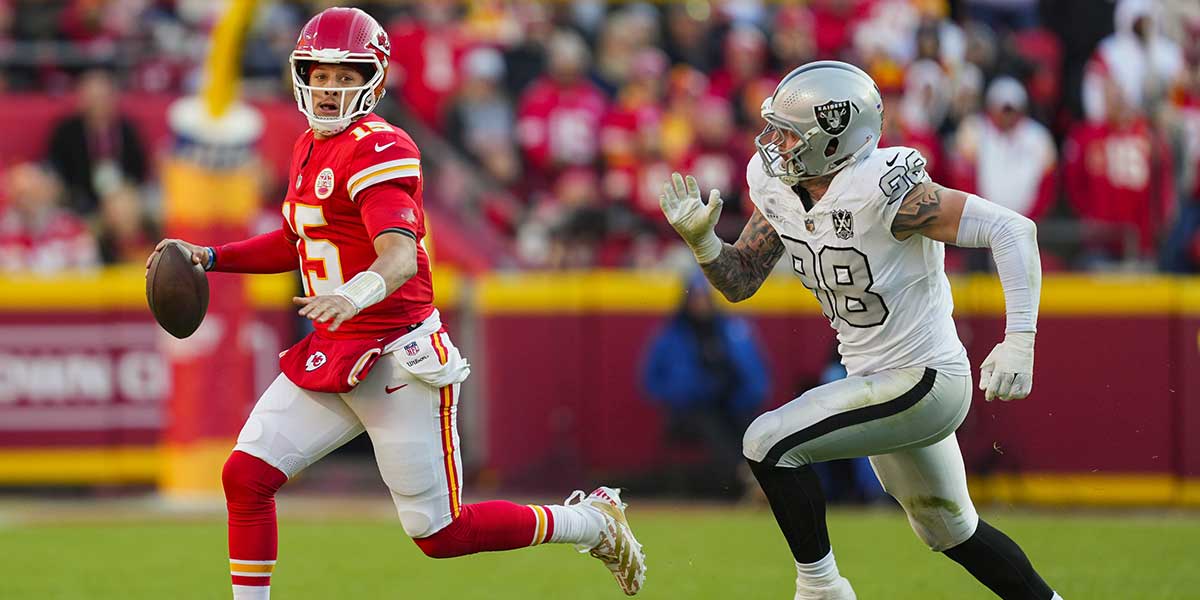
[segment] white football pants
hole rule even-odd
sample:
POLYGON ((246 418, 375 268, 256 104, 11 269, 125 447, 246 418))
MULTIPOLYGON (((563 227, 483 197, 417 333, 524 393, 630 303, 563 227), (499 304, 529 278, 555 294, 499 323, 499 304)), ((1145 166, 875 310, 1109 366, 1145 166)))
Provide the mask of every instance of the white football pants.
POLYGON ((933 550, 939 551, 956 546, 973 535, 979 519, 968 493, 964 464, 954 433, 968 412, 971 396, 971 377, 950 375, 925 368, 887 370, 862 377, 849 377, 814 388, 782 407, 759 416, 747 430, 744 439, 744 455, 752 460, 791 468, 837 459, 869 456, 872 467, 886 491, 901 503, 916 534, 933 550))
POLYGON ((299 387, 281 374, 261 396, 240 433, 235 449, 254 456, 283 471, 289 478, 365 431, 370 436, 382 478, 390 490, 401 522, 408 535, 415 538, 426 537, 449 525, 461 507, 461 463, 456 419, 459 382, 436 387, 417 377, 441 367, 443 376, 447 369, 457 369, 463 379, 469 371, 446 333, 430 333, 419 330, 388 346, 399 350, 383 355, 362 382, 346 394, 314 392, 299 387), (419 344, 412 354, 400 348, 414 341, 419 344))

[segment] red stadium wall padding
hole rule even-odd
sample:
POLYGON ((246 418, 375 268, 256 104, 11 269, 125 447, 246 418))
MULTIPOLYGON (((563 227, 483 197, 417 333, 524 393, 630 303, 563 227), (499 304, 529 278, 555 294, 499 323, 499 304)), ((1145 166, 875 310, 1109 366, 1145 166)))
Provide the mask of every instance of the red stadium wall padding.
MULTIPOLYGON (((1168 400, 1172 359, 1169 317, 1042 317, 1039 322, 1035 360, 1034 394, 1022 401, 987 403, 976 389, 970 415, 958 435, 970 471, 983 474, 994 472, 1089 473, 1170 473, 1173 469, 1172 407, 1168 400)), ((968 349, 976 379, 980 363, 1003 334, 1003 317, 974 317, 960 322, 960 332, 970 326, 971 340, 968 349)))
MULTIPOLYGON (((1196 474, 1200 461, 1200 409, 1189 407, 1182 427, 1176 426, 1171 399, 1175 355, 1171 318, 1164 316, 1043 317, 1039 327, 1034 395, 1024 401, 987 403, 976 390, 970 415, 958 434, 969 469, 976 474, 1014 473, 1113 474, 1196 474)), ((655 467, 664 459, 659 412, 639 389, 639 367, 648 342, 665 315, 618 313, 593 314, 493 315, 483 317, 483 354, 473 359, 486 375, 468 384, 487 386, 487 467, 501 482, 542 487, 567 485, 582 473, 634 472, 655 467)), ((784 403, 814 384, 829 355, 834 336, 822 316, 752 316, 774 378, 769 401, 764 409, 784 403)), ((960 332, 968 348, 973 372, 1003 334, 1003 317, 977 316, 958 318, 960 332)), ((1200 389, 1200 369, 1192 368, 1184 378, 1200 389)))
POLYGON ((1200 315, 1191 315, 1176 319, 1172 333, 1174 348, 1172 365, 1174 369, 1169 397, 1179 416, 1173 424, 1172 438, 1176 440, 1173 459, 1180 474, 1191 478, 1200 477, 1200 315))

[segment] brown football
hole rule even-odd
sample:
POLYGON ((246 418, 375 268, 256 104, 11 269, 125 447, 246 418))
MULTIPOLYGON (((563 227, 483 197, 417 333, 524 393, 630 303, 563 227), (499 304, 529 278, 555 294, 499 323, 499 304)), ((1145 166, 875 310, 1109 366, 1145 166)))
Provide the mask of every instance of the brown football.
POLYGON ((146 274, 146 292, 149 308, 162 328, 177 338, 183 339, 194 333, 204 319, 209 301, 209 288, 206 274, 200 265, 193 264, 187 251, 182 245, 172 242, 153 258, 146 274))

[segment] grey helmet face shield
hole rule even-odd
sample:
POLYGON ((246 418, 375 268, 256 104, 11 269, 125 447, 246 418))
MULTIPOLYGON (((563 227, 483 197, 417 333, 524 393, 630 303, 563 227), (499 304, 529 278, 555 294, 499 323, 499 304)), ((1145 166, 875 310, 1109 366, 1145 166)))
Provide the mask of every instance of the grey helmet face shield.
POLYGON ((796 68, 784 78, 771 96, 764 100, 760 112, 767 125, 754 140, 766 173, 770 176, 779 178, 790 186, 799 181, 831 174, 866 156, 877 147, 882 125, 882 101, 877 87, 867 74, 854 66, 837 61, 819 61, 796 68))

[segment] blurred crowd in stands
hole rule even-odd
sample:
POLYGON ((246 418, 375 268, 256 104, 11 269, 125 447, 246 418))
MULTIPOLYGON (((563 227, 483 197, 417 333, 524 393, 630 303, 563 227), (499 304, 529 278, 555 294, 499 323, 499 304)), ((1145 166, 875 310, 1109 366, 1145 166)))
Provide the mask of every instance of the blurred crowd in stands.
MULTIPOLYGON (((1185 0, 820 0, 780 3, 750 0, 644 3, 585 0, 551 3, 481 0, 474 2, 360 2, 388 29, 394 51, 384 115, 412 132, 425 153, 428 204, 495 235, 516 266, 559 268, 663 266, 686 260, 657 207, 659 188, 675 170, 694 174, 704 188, 721 189, 726 209, 718 233, 734 240, 752 207, 745 195, 745 166, 762 123, 757 110, 784 73, 810 60, 839 59, 859 65, 873 75, 885 97, 884 145, 908 145, 925 153, 933 179, 1001 203, 1038 221, 1046 269, 1200 271, 1200 2, 1185 0)), ((204 0, 0 0, 0 90, 77 95, 80 107, 54 126, 41 162, 5 166, 0 232, 0 270, 51 270, 139 259, 158 234, 152 157, 118 104, 120 94, 194 92, 209 34, 223 3, 204 0)), ((246 95, 290 98, 286 63, 298 30, 310 14, 332 3, 263 1, 243 56, 246 95)), ((987 257, 950 253, 951 269, 987 268, 987 257)))

